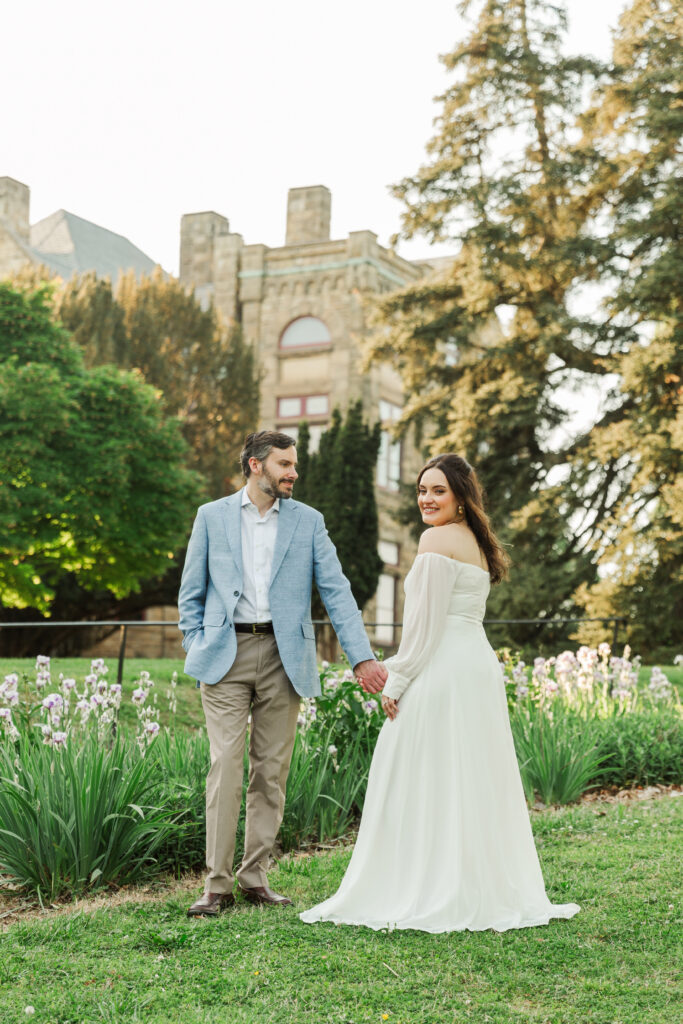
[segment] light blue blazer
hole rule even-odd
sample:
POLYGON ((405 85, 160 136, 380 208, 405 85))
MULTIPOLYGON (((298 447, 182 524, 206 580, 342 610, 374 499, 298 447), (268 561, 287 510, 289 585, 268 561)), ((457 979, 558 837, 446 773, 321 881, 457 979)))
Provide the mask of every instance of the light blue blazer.
MULTIPOLYGON (((309 506, 291 499, 281 499, 279 506, 277 529, 269 591, 269 598, 275 637, 285 671, 297 692, 306 697, 318 696, 321 692, 317 665, 314 627, 311 620, 311 584, 315 581, 340 643, 352 666, 374 657, 359 611, 320 513, 309 506)), ((233 616, 244 585, 241 546, 241 512, 242 490, 232 495, 201 506, 198 510, 187 552, 179 595, 179 627, 183 634, 183 646, 187 653, 185 668, 187 674, 208 684, 214 684, 224 677, 235 660, 237 645, 233 616)))

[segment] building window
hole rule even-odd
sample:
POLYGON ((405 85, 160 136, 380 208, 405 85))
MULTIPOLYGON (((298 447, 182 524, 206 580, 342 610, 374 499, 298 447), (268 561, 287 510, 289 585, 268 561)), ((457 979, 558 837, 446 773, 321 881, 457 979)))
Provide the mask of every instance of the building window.
POLYGON ((376 594, 375 635, 375 642, 379 644, 394 645, 394 631, 396 587, 396 578, 388 574, 381 574, 379 580, 376 594))
MULTIPOLYGON (((378 486, 390 491, 398 491, 401 477, 401 442, 394 439, 388 428, 381 432, 380 447, 377 466, 377 482, 378 486)), ((382 399, 379 404, 379 415, 383 426, 389 427, 399 419, 401 414, 401 407, 382 399)))
MULTIPOLYGON (((313 424, 308 426, 309 432, 309 453, 314 453, 318 451, 321 435, 328 427, 327 423, 322 424, 313 424)), ((293 426, 285 425, 282 430, 297 441, 299 434, 299 426, 293 426)))
POLYGON ((310 316, 305 316, 295 320, 286 327, 281 336, 279 344, 281 349, 289 349, 312 346, 319 346, 331 344, 332 339, 329 331, 325 324, 317 318, 310 316))
POLYGON ((308 416, 325 415, 328 413, 328 395, 317 395, 315 396, 308 396, 305 400, 305 411, 308 416))
POLYGON ((394 542, 380 540, 378 543, 378 552, 379 556, 386 565, 398 566, 399 562, 399 545, 394 542))
POLYGON ((300 418, 305 418, 309 416, 316 416, 327 415, 329 408, 329 395, 314 395, 278 398, 277 415, 279 419, 300 418))
POLYGON ((278 416, 283 418, 290 417, 297 417, 301 415, 302 411, 302 406, 303 400, 299 397, 293 398, 282 398, 278 400, 278 416))

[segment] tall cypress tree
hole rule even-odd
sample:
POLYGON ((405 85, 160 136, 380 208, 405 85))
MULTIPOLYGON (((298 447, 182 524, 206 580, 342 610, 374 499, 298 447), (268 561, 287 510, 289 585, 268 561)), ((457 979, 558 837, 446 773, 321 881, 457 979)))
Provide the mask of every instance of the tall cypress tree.
MULTIPOLYGON (((338 408, 333 411, 330 427, 322 434, 318 451, 314 453, 309 452, 309 434, 307 424, 301 424, 297 445, 299 478, 295 490, 295 497, 319 510, 323 514, 330 537, 335 545, 344 571, 350 582, 355 599, 361 609, 375 593, 383 564, 377 552, 379 534, 377 509, 374 486, 375 469, 380 443, 380 424, 371 427, 364 421, 361 401, 349 406, 345 420, 338 408)), ((314 614, 319 618, 324 611, 318 599, 314 614)))

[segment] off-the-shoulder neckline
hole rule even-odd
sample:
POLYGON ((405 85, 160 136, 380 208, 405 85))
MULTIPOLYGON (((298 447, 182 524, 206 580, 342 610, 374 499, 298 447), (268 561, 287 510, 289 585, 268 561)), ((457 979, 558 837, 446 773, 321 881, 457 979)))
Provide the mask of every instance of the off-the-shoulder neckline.
POLYGON ((415 559, 428 555, 434 555, 439 558, 442 558, 450 562, 460 566, 468 566, 476 569, 479 571, 484 573, 489 576, 489 570, 477 565, 453 558, 453 557, 441 554, 437 552, 422 552, 417 555, 415 559))

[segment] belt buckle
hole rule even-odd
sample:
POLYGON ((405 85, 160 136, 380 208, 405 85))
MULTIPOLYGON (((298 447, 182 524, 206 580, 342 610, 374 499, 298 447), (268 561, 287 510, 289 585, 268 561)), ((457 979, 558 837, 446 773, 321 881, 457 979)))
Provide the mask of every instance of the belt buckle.
POLYGON ((251 625, 251 629, 252 635, 261 635, 261 631, 257 629, 258 623, 252 623, 251 625))

